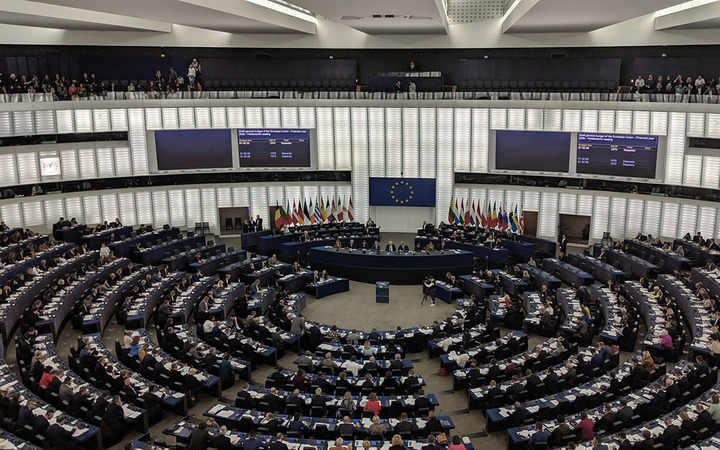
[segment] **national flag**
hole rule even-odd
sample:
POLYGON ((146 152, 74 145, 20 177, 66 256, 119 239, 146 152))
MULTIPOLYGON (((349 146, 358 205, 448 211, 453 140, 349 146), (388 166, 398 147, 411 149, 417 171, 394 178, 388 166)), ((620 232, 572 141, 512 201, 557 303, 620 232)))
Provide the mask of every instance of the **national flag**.
POLYGON ((299 222, 298 212, 297 210, 296 201, 297 200, 293 199, 292 214, 292 218, 293 224, 297 225, 299 222))
POLYGON ((282 227, 284 223, 282 208, 276 200, 276 208, 274 216, 275 227, 278 228, 282 227))
POLYGON ((346 201, 343 205, 342 209, 344 221, 349 221, 348 217, 349 213, 347 206, 347 202, 346 201))
POLYGON ((303 208, 303 201, 299 199, 298 204, 298 221, 301 226, 305 223, 305 214, 303 208))
POLYGON ((331 223, 335 222, 336 218, 336 210, 335 199, 333 198, 332 202, 328 216, 328 221, 331 223))
POLYGON ((474 226, 476 224, 475 211, 475 202, 473 198, 472 205, 470 211, 470 224, 474 226))
POLYGON ((455 199, 455 219, 456 219, 455 223, 463 224, 463 221, 462 212, 459 207, 458 204, 457 199, 455 199))
POLYGON ((512 232, 517 232, 519 228, 518 226, 517 219, 517 205, 514 212, 511 208, 510 213, 510 227, 512 232))
POLYGON ((288 198, 287 203, 287 205, 285 209, 285 224, 290 225, 294 224, 293 223, 293 216, 291 206, 288 198))
POLYGON ((491 220, 491 227, 493 228, 497 228, 499 224, 498 219, 497 209, 496 206, 496 201, 493 205, 491 220))
POLYGON ((492 215, 491 204, 488 200, 488 208, 486 218, 487 222, 487 226, 492 228, 493 226, 492 215))
POLYGON ((518 225, 519 232, 522 234, 524 233, 524 214, 520 213, 518 217, 517 208, 517 204, 516 206, 516 212, 515 214, 518 225))
POLYGON ((338 222, 343 222, 344 220, 344 208, 342 208, 342 205, 340 197, 338 197, 338 202, 337 209, 338 207, 337 218, 338 222))
POLYGON ((325 204, 321 196, 320 198, 320 211, 321 223, 324 223, 327 219, 325 204))
POLYGON ((504 208, 501 207, 499 211, 500 228, 503 230, 507 229, 508 222, 506 213, 504 212, 504 208))
POLYGON ((303 203, 303 211, 306 223, 312 223, 311 219, 311 215, 308 208, 307 200, 304 200, 303 203))
POLYGON ((320 211, 320 205, 316 196, 316 200, 314 210, 314 214, 313 214, 316 223, 321 223, 322 219, 320 211))
POLYGON ((467 207, 467 209, 466 210, 463 206, 464 214, 464 220, 465 224, 470 224, 471 222, 471 214, 470 205, 468 202, 467 207))
POLYGON ((448 224, 452 224, 456 222, 456 216, 455 212, 453 208, 453 202, 451 198, 448 215, 448 224))
POLYGON ((355 221, 354 220, 354 208, 353 204, 352 197, 350 197, 348 205, 348 220, 351 222, 355 221))
POLYGON ((308 219, 311 224, 313 224, 316 222, 316 218, 314 212, 313 203, 311 198, 310 200, 308 210, 308 219))
MULTIPOLYGON (((488 220, 484 212, 484 210, 480 210, 480 223, 482 227, 484 227, 488 226, 488 220)), ((479 209, 479 204, 478 207, 479 209)))

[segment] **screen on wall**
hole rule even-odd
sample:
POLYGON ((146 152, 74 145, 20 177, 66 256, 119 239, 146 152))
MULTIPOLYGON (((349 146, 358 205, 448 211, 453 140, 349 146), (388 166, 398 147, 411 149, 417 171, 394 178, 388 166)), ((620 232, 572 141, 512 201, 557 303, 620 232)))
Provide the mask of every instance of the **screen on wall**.
POLYGON ((499 170, 515 170, 561 172, 568 172, 569 166, 571 139, 571 133, 561 132, 527 131, 511 131, 497 130, 495 137, 495 167, 499 170))
POLYGON ((275 168, 292 167, 311 167, 311 157, 310 130, 306 129, 237 129, 238 140, 239 162, 240 167, 271 167, 275 168))
POLYGON ((232 168, 232 135, 230 129, 214 129, 212 130, 159 130, 154 132, 155 148, 157 159, 158 170, 232 168))
POLYGON ((579 173, 644 178, 655 178, 656 172, 658 141, 658 136, 587 133, 577 133, 577 172, 579 173))

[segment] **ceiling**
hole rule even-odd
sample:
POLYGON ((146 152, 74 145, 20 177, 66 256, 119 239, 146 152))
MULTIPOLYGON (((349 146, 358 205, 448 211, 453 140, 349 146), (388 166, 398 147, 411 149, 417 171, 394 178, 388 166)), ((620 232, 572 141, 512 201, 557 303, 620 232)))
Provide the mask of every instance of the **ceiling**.
POLYGON ((437 48, 464 47, 610 46, 700 44, 720 44, 720 0, 352 0, 125 0, 117 2, 96 0, 0 0, 0 42, 23 44, 37 42, 73 45, 84 40, 91 45, 141 45, 295 47, 340 47, 344 46, 437 48))

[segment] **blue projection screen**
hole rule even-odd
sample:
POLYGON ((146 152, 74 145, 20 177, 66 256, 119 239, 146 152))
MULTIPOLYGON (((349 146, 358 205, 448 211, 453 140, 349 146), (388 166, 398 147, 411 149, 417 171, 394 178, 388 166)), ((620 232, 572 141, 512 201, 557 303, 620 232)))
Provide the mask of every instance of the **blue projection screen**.
POLYGON ((211 130, 159 130, 154 132, 155 146, 158 170, 208 169, 221 168, 232 168, 232 129, 213 129, 211 130))
POLYGON ((499 170, 514 170, 560 172, 568 172, 570 155, 571 139, 571 133, 565 132, 521 131, 511 131, 497 130, 495 137, 495 168, 499 170))

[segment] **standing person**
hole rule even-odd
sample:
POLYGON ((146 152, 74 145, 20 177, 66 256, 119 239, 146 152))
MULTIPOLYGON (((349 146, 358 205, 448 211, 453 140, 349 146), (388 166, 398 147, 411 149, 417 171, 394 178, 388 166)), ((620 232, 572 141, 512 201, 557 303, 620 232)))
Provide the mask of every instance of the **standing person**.
POLYGON ((559 243, 560 247, 560 254, 562 255, 566 255, 567 253, 567 238, 565 234, 563 234, 560 239, 559 243))
POLYGON ((431 306, 435 306, 435 291, 436 287, 434 278, 432 276, 428 276, 424 282, 424 286, 423 299, 420 305, 423 305, 425 300, 429 298, 431 302, 431 306))
POLYGON ((190 65, 194 70, 195 74, 195 80, 194 78, 195 84, 197 87, 198 91, 202 91, 202 84, 201 73, 202 71, 201 66, 196 58, 194 58, 190 65))
POLYGON ((196 70, 191 63, 188 68, 187 76, 188 80, 188 92, 192 91, 195 87, 196 70))

